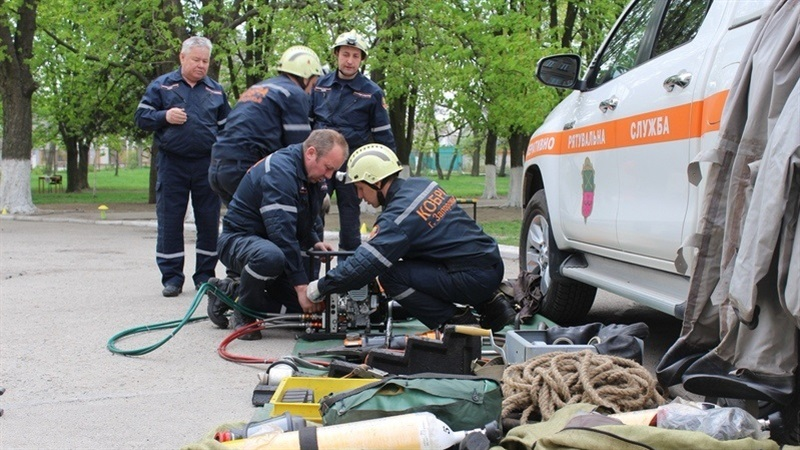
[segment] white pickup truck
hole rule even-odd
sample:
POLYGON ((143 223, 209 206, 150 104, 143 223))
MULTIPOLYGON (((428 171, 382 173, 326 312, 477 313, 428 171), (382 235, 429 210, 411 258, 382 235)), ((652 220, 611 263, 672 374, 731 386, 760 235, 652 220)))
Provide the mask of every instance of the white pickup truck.
MULTIPOLYGON (((689 283, 684 267, 676 263, 682 242, 696 231, 703 185, 693 186, 687 180, 687 166, 698 152, 716 144, 723 106, 742 57, 759 18, 770 2, 766 0, 635 0, 628 5, 581 79, 581 59, 576 55, 555 55, 541 59, 537 68, 537 79, 550 86, 575 90, 554 109, 531 138, 526 152, 522 192, 526 205, 520 239, 520 269, 541 272, 542 314, 559 323, 581 322, 591 307, 598 287, 682 319, 689 283)), ((687 254, 686 263, 691 264, 691 254, 687 254)))

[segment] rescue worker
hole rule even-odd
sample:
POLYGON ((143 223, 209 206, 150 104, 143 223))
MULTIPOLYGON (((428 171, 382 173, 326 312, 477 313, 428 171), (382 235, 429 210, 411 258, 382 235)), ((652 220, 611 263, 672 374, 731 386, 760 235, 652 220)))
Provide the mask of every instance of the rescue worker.
MULTIPOLYGON (((312 130, 309 122, 310 104, 310 92, 319 76, 323 73, 320 61, 316 53, 308 47, 297 45, 285 50, 278 63, 278 76, 254 84, 243 93, 229 116, 226 126, 220 133, 212 149, 211 162, 208 175, 210 186, 220 197, 223 203, 228 206, 244 174, 256 162, 270 154, 289 145, 303 142, 312 130)), ((207 311, 212 323, 221 328, 228 328, 228 319, 223 315, 230 308, 212 292, 208 291, 207 311)), ((208 281, 226 294, 233 294, 240 276, 229 269, 225 279, 212 278, 208 281)))
POLYGON ((431 329, 447 324, 473 324, 478 322, 470 309, 460 307, 455 304, 470 305, 481 315, 480 322, 482 327, 498 331, 514 320, 516 312, 503 296, 494 296, 504 276, 504 266, 496 240, 484 233, 477 223, 458 206, 455 198, 449 195, 435 182, 425 178, 400 179, 401 165, 392 149, 379 144, 368 144, 355 151, 347 164, 346 183, 354 185, 359 197, 374 207, 382 207, 368 241, 359 246, 352 255, 306 287, 308 300, 320 303, 326 294, 345 292, 365 286, 376 277, 389 297, 397 301, 414 317, 431 329))
POLYGON ((221 85, 207 75, 213 45, 207 38, 196 36, 183 41, 180 55, 180 68, 157 78, 149 85, 135 113, 135 124, 143 129, 154 132, 154 146, 157 150, 156 162, 157 166, 156 202, 157 223, 156 260, 162 275, 163 297, 174 297, 181 293, 185 278, 183 273, 184 257, 184 231, 183 226, 190 193, 197 232, 196 249, 196 268, 192 278, 196 287, 214 277, 218 259, 216 249, 221 201, 208 184, 208 171, 212 146, 231 109, 226 95, 221 85))
MULTIPOLYGON (((288 313, 318 312, 323 305, 310 302, 306 296, 306 287, 310 277, 309 263, 304 262, 303 252, 310 249, 332 251, 331 245, 321 242, 315 228, 321 220, 319 212, 323 193, 321 187, 347 159, 348 149, 344 136, 333 130, 314 130, 302 144, 295 144, 271 154, 257 163, 246 173, 233 197, 223 221, 223 226, 218 245, 221 262, 241 275, 238 291, 238 303, 250 309, 267 313, 279 313, 283 305, 288 313)), ((240 328, 257 320, 235 310, 231 321, 234 328, 240 328)), ((244 340, 256 340, 262 337, 260 331, 254 331, 239 337, 244 340)))
POLYGON ((229 116, 226 126, 219 134, 212 149, 211 164, 208 177, 212 188, 221 198, 225 205, 229 204, 245 172, 256 162, 270 154, 291 144, 302 143, 312 131, 309 123, 310 101, 309 93, 323 71, 317 54, 310 48, 298 45, 288 48, 282 55, 277 68, 278 76, 254 84, 243 93, 229 116))
MULTIPOLYGON (((312 93, 312 125, 314 129, 335 129, 344 135, 350 148, 354 149, 373 142, 380 143, 396 151, 395 142, 392 132, 383 91, 372 81, 360 72, 361 65, 367 58, 369 49, 365 39, 354 30, 338 35, 332 47, 333 53, 337 60, 337 69, 319 79, 312 93)), ((339 246, 341 250, 352 251, 361 244, 360 225, 360 201, 357 196, 354 187, 334 178, 328 181, 328 192, 331 196, 335 191, 340 223, 339 246)))

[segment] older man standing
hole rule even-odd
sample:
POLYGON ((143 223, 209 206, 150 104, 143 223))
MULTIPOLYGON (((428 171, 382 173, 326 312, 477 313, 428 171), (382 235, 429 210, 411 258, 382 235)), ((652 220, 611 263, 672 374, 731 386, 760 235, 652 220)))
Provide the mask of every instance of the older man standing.
POLYGON ((158 222, 156 250, 156 260, 162 275, 163 297, 174 297, 181 294, 185 278, 183 273, 184 255, 183 224, 190 194, 197 228, 196 265, 193 281, 196 287, 214 277, 218 258, 216 250, 221 199, 211 189, 208 178, 211 148, 231 109, 226 95, 221 85, 207 76, 213 44, 207 38, 195 36, 184 41, 180 53, 180 68, 157 78, 149 85, 135 113, 135 123, 142 129, 154 132, 154 143, 158 150, 157 159, 156 209, 158 222))

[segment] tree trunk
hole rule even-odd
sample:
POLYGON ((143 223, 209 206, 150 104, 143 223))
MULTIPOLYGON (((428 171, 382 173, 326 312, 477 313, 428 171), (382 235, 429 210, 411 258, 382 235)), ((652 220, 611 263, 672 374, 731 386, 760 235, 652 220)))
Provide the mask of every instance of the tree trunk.
POLYGON ((91 141, 87 141, 83 139, 78 139, 78 151, 79 155, 78 166, 78 178, 77 182, 80 190, 90 188, 88 181, 89 153, 91 145, 91 141))
POLYGON ((457 147, 454 147, 453 153, 451 158, 445 180, 449 180, 453 171, 456 159, 458 155, 458 151, 457 147))
POLYGON ((5 7, 0 14, 0 86, 3 108, 3 122, 2 159, 0 166, 0 208, 7 213, 16 214, 30 214, 36 211, 32 201, 30 177, 31 171, 32 136, 32 96, 37 87, 34 81, 29 64, 32 54, 33 39, 36 27, 36 10, 39 3, 35 0, 23 0, 18 8, 18 16, 12 21, 5 7))
POLYGON ((496 165, 492 164, 485 164, 485 177, 484 190, 481 199, 497 199, 498 197, 496 183, 496 173, 497 169, 496 165))
POLYGON ((480 175, 480 148, 477 144, 474 150, 472 157, 473 163, 471 172, 471 176, 476 177, 480 175))
POLYGON ((55 145, 53 142, 49 142, 46 147, 46 174, 51 175, 57 173, 57 150, 55 145))
POLYGON ((507 175, 505 174, 506 168, 506 160, 508 156, 508 150, 504 149, 502 153, 502 155, 500 164, 499 177, 504 177, 507 175))
POLYGON ((497 170, 495 162, 496 156, 496 151, 498 138, 494 131, 489 130, 486 141, 485 150, 485 159, 484 163, 485 167, 485 175, 484 192, 481 198, 488 199, 493 199, 498 198, 496 184, 496 172, 497 170))
POLYGON ((444 177, 440 162, 440 154, 438 148, 435 152, 434 156, 435 162, 435 166, 437 173, 438 179, 440 180, 444 179, 444 177))
MULTIPOLYGON (((396 154, 401 164, 407 165, 409 161, 410 151, 410 144, 406 138, 407 96, 401 96, 391 101, 389 107, 389 119, 396 146, 396 154)), ((356 149, 350 150, 355 151, 356 149)))
POLYGON ((529 137, 529 134, 514 133, 509 140, 509 144, 511 155, 511 176, 509 180, 509 185, 508 206, 513 207, 525 207, 522 203, 522 187, 523 165, 523 156, 526 150, 529 137))

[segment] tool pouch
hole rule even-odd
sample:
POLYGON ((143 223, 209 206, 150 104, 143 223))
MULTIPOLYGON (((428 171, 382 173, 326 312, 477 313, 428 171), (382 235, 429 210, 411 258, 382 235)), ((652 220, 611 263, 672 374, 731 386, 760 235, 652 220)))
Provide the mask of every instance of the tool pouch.
POLYGON ((392 376, 349 391, 325 397, 320 403, 320 409, 323 425, 340 424, 417 412, 431 412, 455 431, 480 428, 494 421, 499 421, 503 396, 499 382, 493 379, 467 375, 448 375, 428 373, 405 376, 403 375, 392 376))

